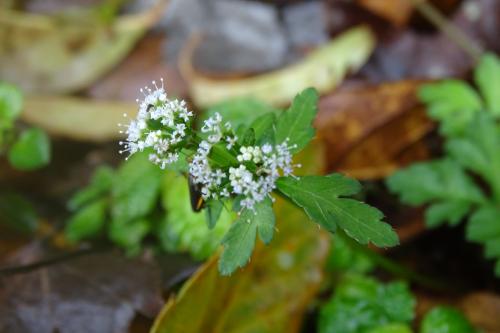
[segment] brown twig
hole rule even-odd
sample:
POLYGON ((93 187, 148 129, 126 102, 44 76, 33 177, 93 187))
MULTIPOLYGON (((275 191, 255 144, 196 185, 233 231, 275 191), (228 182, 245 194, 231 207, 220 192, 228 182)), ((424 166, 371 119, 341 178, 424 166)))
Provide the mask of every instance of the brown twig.
POLYGON ((483 49, 459 28, 445 17, 430 3, 426 0, 409 0, 413 5, 426 19, 437 27, 441 31, 452 41, 471 57, 476 64, 484 52, 483 49))

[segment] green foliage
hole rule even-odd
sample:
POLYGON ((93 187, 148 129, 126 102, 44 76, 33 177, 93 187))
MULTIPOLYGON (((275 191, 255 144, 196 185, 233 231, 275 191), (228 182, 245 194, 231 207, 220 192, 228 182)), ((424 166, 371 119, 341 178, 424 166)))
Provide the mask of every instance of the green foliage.
POLYGON ((368 331, 368 333, 412 333, 411 329, 408 325, 399 323, 392 323, 390 324, 389 324, 377 327, 368 331))
POLYGON ((275 127, 275 139, 277 143, 281 143, 287 140, 290 146, 296 145, 296 147, 292 148, 292 152, 297 152, 304 148, 310 141, 313 137, 315 133, 312 123, 317 113, 317 108, 318 94, 316 90, 312 88, 308 88, 295 97, 293 102, 289 109, 282 113, 277 120, 275 127))
POLYGON ((453 308, 441 306, 443 307, 437 307, 428 312, 423 319, 421 324, 420 333, 475 333, 477 332, 461 312, 453 308))
POLYGON ((349 244, 345 239, 334 234, 332 237, 332 242, 329 256, 327 260, 327 270, 336 274, 340 272, 345 273, 358 273, 360 274, 367 273, 373 269, 375 265, 365 254, 353 248, 349 244))
POLYGON ((452 225, 459 223, 462 219, 470 210, 473 204, 481 203, 484 199, 483 195, 472 179, 459 164, 450 159, 443 159, 434 161, 415 164, 404 170, 397 172, 387 180, 387 184, 392 191, 399 194, 403 202, 413 205, 420 205, 426 203, 432 203, 426 214, 426 219, 428 226, 433 227, 437 226, 447 221, 452 225))
POLYGON ((76 242, 85 239, 95 237, 102 232, 106 218, 107 203, 106 200, 101 199, 87 205, 80 210, 74 215, 71 218, 65 228, 65 234, 69 241, 76 242))
POLYGON ((11 165, 20 170, 33 170, 45 166, 49 163, 51 152, 49 138, 42 130, 34 128, 30 128, 24 131, 19 135, 15 130, 15 122, 21 113, 23 101, 23 97, 21 93, 15 86, 5 83, 0 82, 0 155, 4 151, 8 151, 8 159, 11 165))
POLYGON ((254 248, 257 233, 260 239, 267 245, 272 239, 274 232, 275 218, 272 207, 271 199, 267 199, 255 205, 255 212, 250 210, 244 210, 240 215, 238 219, 234 222, 222 241, 224 248, 219 263, 219 270, 222 275, 230 275, 237 267, 244 267, 249 260, 254 248))
POLYGON ((257 119, 258 117, 269 114, 276 114, 278 110, 267 104, 251 98, 238 98, 222 102, 209 108, 204 114, 201 120, 207 119, 207 118, 212 116, 217 112, 221 114, 224 118, 224 119, 232 124, 233 128, 237 128, 241 126, 245 127, 257 119))
POLYGON ((480 64, 475 72, 475 81, 480 90, 485 102, 486 108, 488 110, 498 118, 500 115, 500 60, 493 54, 487 54, 482 57, 480 64))
POLYGON ((88 186, 74 194, 68 203, 68 208, 73 211, 82 207, 92 201, 104 195, 110 191, 112 187, 114 178, 114 173, 113 169, 107 166, 101 166, 95 170, 90 183, 88 186))
MULTIPOLYGON (((349 333, 360 333, 371 332, 378 329, 374 332, 385 332, 382 327, 386 328, 387 332, 391 332, 386 325, 395 324, 407 325, 414 317, 414 308, 416 303, 406 284, 402 282, 395 282, 387 284, 382 284, 371 278, 353 275, 347 277, 338 285, 332 298, 321 308, 318 325, 320 333, 334 333, 338 332, 349 333)), ((403 330, 393 332, 408 332, 403 330)))
POLYGON ((333 232, 339 227, 348 235, 364 245, 370 242, 378 246, 393 246, 399 244, 397 235, 388 224, 382 222, 383 214, 378 210, 366 204, 353 199, 342 198, 346 196, 351 196, 359 192, 361 187, 357 181, 338 174, 332 174, 327 176, 281 177, 277 182, 278 190, 289 198, 296 204, 304 209, 308 216, 327 230, 333 232))
POLYGON ((177 175, 172 172, 168 172, 164 177, 162 183, 162 203, 166 213, 158 225, 156 233, 162 248, 167 251, 175 251, 179 252, 188 251, 195 259, 202 260, 206 258, 215 252, 235 215, 226 210, 220 202, 211 200, 210 205, 211 209, 207 210, 207 213, 217 211, 219 212, 210 215, 219 215, 217 219, 217 223, 214 222, 215 217, 206 222, 212 223, 212 227, 208 229, 205 221, 207 216, 202 212, 193 212, 189 199, 189 194, 188 183, 186 179, 177 175))
POLYGON ((10 149, 8 156, 9 162, 16 168, 20 170, 31 170, 45 166, 50 162, 50 142, 48 136, 40 129, 33 128, 24 131, 10 149))
POLYGON ((426 212, 427 226, 434 227, 446 222, 454 226, 467 218, 467 239, 485 245, 486 258, 497 259, 495 274, 500 277, 500 231, 497 226, 500 219, 500 133, 500 127, 498 123, 500 103, 499 93, 497 89, 500 75, 500 62, 494 55, 485 55, 475 73, 475 79, 484 101, 480 100, 477 94, 469 87, 466 93, 463 83, 447 81, 424 87, 421 92, 421 96, 428 105, 431 116, 435 116, 436 110, 445 110, 437 118, 446 137, 445 148, 445 157, 439 160, 415 164, 406 169, 397 172, 386 181, 391 191, 400 195, 402 201, 411 205, 430 205, 426 212), (481 184, 476 181, 481 179, 481 184))
POLYGON ((23 99, 22 93, 14 86, 8 83, 0 82, 0 131, 6 128, 11 127, 14 122, 20 114, 22 109, 23 99))
POLYGON ((163 171, 148 161, 147 154, 135 154, 117 170, 104 166, 96 169, 88 186, 76 192, 68 203, 68 208, 74 213, 67 221, 65 232, 68 240, 75 242, 84 240, 107 239, 131 255, 139 253, 144 247, 144 240, 149 234, 152 240, 157 240, 152 245, 165 251, 188 252, 196 259, 201 260, 206 258, 214 252, 228 228, 233 215, 221 207, 219 221, 211 230, 207 229, 205 222, 205 214, 193 212, 190 205, 187 181, 181 177, 175 177, 174 171, 163 171))
POLYGON ((161 169, 149 162, 147 154, 135 154, 118 171, 116 175, 116 180, 113 184, 112 191, 112 196, 113 204, 111 212, 112 218, 120 223, 137 219, 142 217, 152 210, 158 199, 162 175, 163 173, 161 169))
POLYGON ((438 83, 428 84, 421 88, 419 95, 422 101, 428 105, 428 112, 431 117, 441 122, 441 130, 446 135, 455 135, 460 134, 478 111, 482 109, 482 103, 480 98, 476 92, 469 85, 464 82, 456 80, 449 80, 438 83))

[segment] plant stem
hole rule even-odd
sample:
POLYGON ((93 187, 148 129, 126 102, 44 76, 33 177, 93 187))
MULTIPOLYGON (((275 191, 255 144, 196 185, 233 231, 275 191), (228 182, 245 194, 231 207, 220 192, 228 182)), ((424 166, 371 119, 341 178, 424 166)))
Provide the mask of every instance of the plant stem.
POLYGON ((420 13, 446 35, 452 41, 471 57, 476 64, 484 52, 484 50, 460 29, 454 24, 448 20, 431 4, 426 0, 409 0, 420 13))
POLYGON ((407 280, 412 281, 422 286, 436 290, 445 290, 450 288, 443 282, 439 281, 418 273, 374 251, 373 251, 368 247, 358 243, 348 236, 342 231, 337 231, 336 235, 344 240, 352 248, 362 253, 378 266, 388 272, 394 275, 407 280))

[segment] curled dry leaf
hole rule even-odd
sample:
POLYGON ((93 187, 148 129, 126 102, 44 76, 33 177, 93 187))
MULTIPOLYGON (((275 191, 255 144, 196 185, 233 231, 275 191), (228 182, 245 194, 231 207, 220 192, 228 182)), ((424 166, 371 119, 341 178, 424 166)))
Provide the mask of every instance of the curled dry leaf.
POLYGON ((362 6, 371 11, 377 15, 382 17, 386 19, 395 25, 400 26, 406 24, 410 18, 413 10, 413 6, 410 1, 406 0, 388 0, 384 1, 374 0, 358 0, 357 2, 362 6))
MULTIPOLYGON (((302 321, 302 316, 318 289, 323 276, 322 269, 328 250, 329 238, 325 232, 311 225, 306 216, 289 203, 279 200, 275 205, 275 210, 278 230, 272 243, 266 246, 259 242, 251 261, 245 268, 228 277, 222 277, 217 270, 217 257, 213 258, 203 265, 191 279, 187 281, 177 297, 171 298, 158 317, 151 332, 156 333, 174 332, 178 333, 217 332, 277 332, 298 332, 302 321)), ((306 168, 317 170, 319 154, 311 155, 311 149, 303 160, 308 162, 306 168)))
POLYGON ((118 17, 109 25, 104 23, 94 14, 82 13, 77 21, 73 15, 63 16, 50 16, 7 10, 0 11, 0 61, 2 65, 0 69, 0 77, 4 80, 17 84, 26 92, 54 92, 63 93, 75 91, 86 87, 123 59, 137 41, 159 18, 167 1, 160 0, 149 10, 139 14, 118 17))
POLYGON ((26 98, 25 108, 22 114, 22 119, 32 125, 43 128, 53 135, 66 137, 78 140, 87 141, 100 142, 115 139, 121 137, 117 124, 124 121, 123 113, 125 113, 132 117, 137 113, 136 103, 99 101, 73 97, 37 96, 26 98))
POLYGON ((434 128, 433 123, 426 117, 424 108, 418 102, 416 92, 422 81, 400 81, 371 86, 348 88, 336 92, 321 99, 319 106, 320 111, 315 123, 318 131, 318 136, 327 142, 327 170, 339 170, 359 179, 373 179, 384 177, 402 165, 427 157, 427 150, 420 140, 434 128))
POLYGON ((486 333, 493 333, 500 332, 500 322, 498 319, 498 315, 500 312, 500 295, 486 292, 477 292, 468 295, 462 299, 459 305, 463 312, 475 327, 486 333))
POLYGON ((226 80, 218 80, 206 78, 194 73, 187 56, 182 57, 181 69, 190 86, 190 93, 195 105, 204 108, 226 99, 237 97, 249 96, 274 105, 283 105, 290 102, 297 92, 311 86, 315 87, 321 94, 335 88, 350 71, 357 71, 367 60, 375 47, 375 38, 369 27, 361 26, 344 32, 332 41, 314 51, 301 61, 288 67, 268 73, 247 78, 226 80))

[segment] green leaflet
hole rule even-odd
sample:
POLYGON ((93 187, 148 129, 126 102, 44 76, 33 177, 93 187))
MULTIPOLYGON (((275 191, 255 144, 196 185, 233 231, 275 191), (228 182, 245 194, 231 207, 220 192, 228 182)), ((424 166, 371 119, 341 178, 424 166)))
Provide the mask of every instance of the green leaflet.
POLYGON ((252 253, 255 245, 256 234, 266 245, 272 240, 274 232, 275 218, 272 207, 272 203, 269 198, 255 205, 255 212, 250 210, 244 210, 240 215, 238 219, 234 222, 222 241, 224 248, 219 261, 219 272, 223 275, 229 275, 239 267, 244 267, 250 259, 252 253))
POLYGON ((113 220, 124 221, 128 221, 142 217, 151 211, 158 198, 162 174, 162 170, 155 165, 149 162, 147 154, 135 154, 121 166, 117 173, 112 189, 112 194, 113 204, 111 212, 113 220))
POLYGON ((463 137, 450 139, 446 145, 446 149, 449 154, 464 167, 476 173, 489 183, 498 202, 500 202, 500 133, 498 127, 492 117, 486 114, 479 114, 471 123, 467 128, 463 137))
POLYGON ((13 85, 4 82, 0 82, 0 130, 6 125, 12 124, 20 114, 22 109, 23 101, 23 96, 19 89, 18 89, 13 85))
POLYGON ((470 218, 467 226, 466 233, 467 239, 483 244, 485 247, 485 256, 490 259, 496 259, 495 274, 500 277, 500 208, 490 205, 485 205, 477 210, 470 218))
POLYGON ((115 173, 110 167, 106 166, 101 166, 95 170, 91 180, 90 184, 73 195, 68 204, 68 208, 73 211, 81 208, 85 205, 91 201, 96 199, 110 192, 113 182, 115 173))
POLYGON ((405 283, 401 282, 395 282, 387 284, 383 284, 369 277, 352 275, 345 278, 336 289, 333 297, 321 309, 318 323, 319 333, 368 333, 375 329, 379 329, 390 324, 409 324, 414 317, 414 310, 416 302, 405 283))
POLYGON ((486 107, 495 117, 500 117, 500 60, 493 54, 485 54, 482 58, 474 74, 475 81, 478 86, 485 101, 486 107))
POLYGON ((475 113, 482 109, 482 103, 480 98, 476 92, 466 83, 458 80, 448 80, 437 83, 424 85, 419 92, 419 96, 422 101, 427 104, 429 116, 441 122, 441 132, 447 136, 453 136, 461 134, 464 129, 472 119, 475 113))
POLYGON ((65 235, 71 242, 75 242, 97 236, 103 230, 106 219, 106 215, 108 207, 108 204, 106 200, 99 200, 85 206, 69 219, 65 228, 65 235))
POLYGON ((151 224, 150 221, 144 218, 129 220, 128 221, 122 220, 112 220, 109 230, 109 236, 112 241, 119 246, 125 249, 129 255, 133 255, 138 254, 141 249, 141 243, 144 238, 151 228, 151 224))
POLYGON ((228 229, 234 216, 220 205, 218 201, 211 201, 207 202, 207 212, 193 212, 189 198, 189 192, 188 181, 183 177, 173 172, 167 172, 163 178, 162 183, 162 204, 166 213, 159 223, 153 234, 158 238, 160 246, 166 251, 179 252, 188 252, 195 260, 204 260, 215 252, 228 229), (213 221, 212 220, 213 227, 208 229, 206 219, 209 212, 213 221), (211 209, 218 210, 218 222, 215 224, 216 213, 211 209))
POLYGON ((32 170, 46 166, 49 163, 51 154, 50 142, 48 136, 40 129, 32 128, 23 132, 21 135, 10 149, 8 156, 9 161, 12 166, 20 170, 32 170))
POLYGON ((386 182, 391 192, 399 194, 403 202, 413 205, 419 205, 427 203, 433 203, 427 214, 427 222, 429 226, 436 226, 447 221, 452 225, 458 223, 469 211, 472 204, 478 204, 482 203, 484 199, 483 195, 474 182, 466 173, 459 164, 449 158, 435 161, 418 163, 397 172, 388 178, 386 182))
POLYGON ((332 174, 327 176, 281 177, 277 182, 278 190, 289 198, 296 204, 304 209, 309 217, 329 231, 334 232, 338 226, 344 230, 346 234, 363 244, 371 242, 377 246, 393 246, 398 244, 398 238, 391 226, 382 221, 383 215, 379 210, 366 204, 353 199, 340 198, 343 196, 349 196, 357 193, 360 189, 360 185, 357 181, 338 174, 332 174))
POLYGON ((284 142, 288 139, 288 145, 290 146, 297 145, 297 147, 291 150, 294 154, 304 148, 314 136, 315 132, 312 126, 312 123, 317 113, 318 92, 313 88, 308 88, 296 96, 293 101, 291 106, 283 113, 279 117, 276 124, 275 135, 275 140, 277 144, 284 142))
POLYGON ((476 331, 462 313, 455 309, 450 307, 441 306, 433 309, 426 314, 421 323, 420 333, 476 333, 476 331))
POLYGON ((254 120, 250 127, 254 129, 256 143, 259 145, 266 143, 274 143, 274 137, 273 126, 276 121, 276 115, 273 113, 268 113, 261 116, 254 120))
POLYGON ((258 117, 270 114, 276 114, 278 110, 271 106, 258 100, 250 98, 237 98, 229 100, 217 104, 211 107, 205 112, 200 120, 204 120, 212 116, 217 112, 225 119, 223 120, 230 122, 235 129, 242 125, 247 126, 258 118, 258 117))
POLYGON ((399 323, 393 323, 385 325, 384 325, 368 331, 367 333, 412 333, 411 329, 408 325, 399 323))

